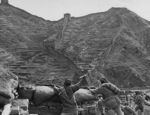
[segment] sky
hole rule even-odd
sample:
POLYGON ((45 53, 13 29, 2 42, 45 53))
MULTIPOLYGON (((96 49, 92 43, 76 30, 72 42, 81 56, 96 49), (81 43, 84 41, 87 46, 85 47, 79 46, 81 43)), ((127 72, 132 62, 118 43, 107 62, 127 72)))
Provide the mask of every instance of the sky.
POLYGON ((149 20, 150 22, 150 0, 9 0, 9 3, 12 5, 22 9, 34 15, 36 15, 43 18, 47 20, 55 21, 60 19, 63 18, 64 14, 66 13, 70 13, 72 15, 70 16, 78 17, 87 15, 93 13, 102 12, 106 11, 112 7, 125 7, 134 12, 143 18, 149 20))

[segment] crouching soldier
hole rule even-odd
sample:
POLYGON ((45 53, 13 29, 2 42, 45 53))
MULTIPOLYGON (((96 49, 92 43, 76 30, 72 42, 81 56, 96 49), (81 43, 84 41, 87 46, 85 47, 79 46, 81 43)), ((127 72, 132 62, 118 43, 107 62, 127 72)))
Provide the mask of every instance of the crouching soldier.
POLYGON ((93 89, 93 91, 91 88, 91 92, 94 94, 101 94, 102 96, 102 101, 101 99, 98 103, 98 107, 102 115, 104 115, 104 112, 103 107, 110 109, 111 109, 118 115, 123 115, 123 113, 121 109, 121 101, 117 95, 120 91, 121 90, 114 85, 108 82, 109 81, 105 78, 102 78, 100 79, 101 83, 101 87, 100 85, 97 89, 93 89))

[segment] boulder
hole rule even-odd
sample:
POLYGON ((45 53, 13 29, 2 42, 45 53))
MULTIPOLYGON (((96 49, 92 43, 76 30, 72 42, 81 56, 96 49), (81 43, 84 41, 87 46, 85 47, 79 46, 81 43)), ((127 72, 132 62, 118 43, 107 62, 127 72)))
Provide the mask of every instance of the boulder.
POLYGON ((0 70, 0 96, 2 96, 6 98, 12 98, 13 96, 12 89, 13 91, 16 86, 17 88, 17 83, 18 85, 17 81, 13 80, 11 76, 8 74, 6 73, 8 72, 6 72, 2 70, 1 72, 0 70))
POLYGON ((28 99, 16 99, 18 100, 13 100, 12 102, 12 106, 14 107, 18 107, 17 106, 25 111, 28 111, 29 101, 28 99))

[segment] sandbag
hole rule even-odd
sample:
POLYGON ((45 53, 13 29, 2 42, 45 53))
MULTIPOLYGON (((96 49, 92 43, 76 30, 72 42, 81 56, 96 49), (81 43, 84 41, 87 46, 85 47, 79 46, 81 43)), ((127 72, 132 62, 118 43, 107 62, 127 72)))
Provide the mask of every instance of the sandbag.
POLYGON ((49 100, 50 102, 61 103, 61 101, 59 97, 59 95, 55 95, 49 100))
POLYGON ((113 93, 117 95, 118 93, 119 95, 120 89, 114 85, 110 83, 105 83, 101 85, 103 86, 101 87, 105 87, 112 91, 113 93))
POLYGON ((82 102, 86 101, 95 100, 97 99, 89 90, 85 89, 79 89, 79 90, 75 92, 76 103, 77 102, 82 102))
POLYGON ((22 86, 24 87, 19 87, 18 92, 19 98, 22 99, 27 99, 32 100, 33 94, 35 90, 35 86, 28 87, 26 86, 22 86))
POLYGON ((0 96, 3 96, 7 98, 11 98, 13 94, 12 93, 11 85, 10 80, 4 78, 0 78, 0 96))
POLYGON ((14 98, 15 97, 9 98, 5 98, 7 97, 0 96, 0 107, 2 107, 6 104, 10 103, 14 98))
POLYGON ((54 88, 53 88, 49 86, 36 86, 35 91, 33 97, 33 104, 36 106, 40 105, 45 102, 52 98, 55 94, 55 92, 54 88))

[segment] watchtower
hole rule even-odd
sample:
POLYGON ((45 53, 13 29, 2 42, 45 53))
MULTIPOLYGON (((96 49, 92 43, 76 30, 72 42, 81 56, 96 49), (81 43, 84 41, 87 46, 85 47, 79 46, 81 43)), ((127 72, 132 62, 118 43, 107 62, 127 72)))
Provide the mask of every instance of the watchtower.
POLYGON ((9 4, 8 0, 1 0, 1 4, 9 4))
POLYGON ((71 19, 71 14, 69 13, 65 13, 64 16, 64 20, 66 20, 70 21, 71 19))

